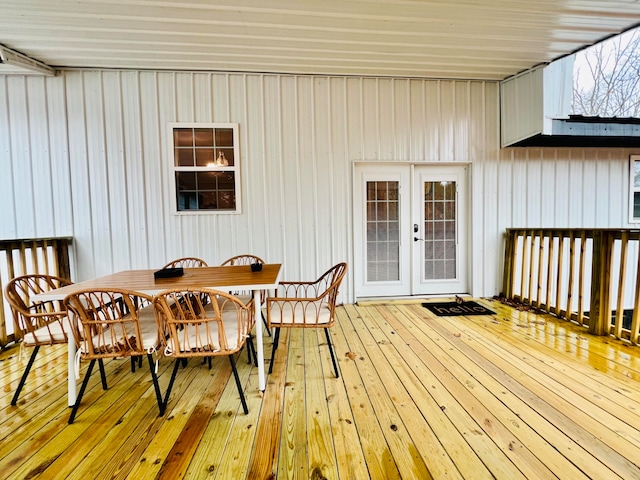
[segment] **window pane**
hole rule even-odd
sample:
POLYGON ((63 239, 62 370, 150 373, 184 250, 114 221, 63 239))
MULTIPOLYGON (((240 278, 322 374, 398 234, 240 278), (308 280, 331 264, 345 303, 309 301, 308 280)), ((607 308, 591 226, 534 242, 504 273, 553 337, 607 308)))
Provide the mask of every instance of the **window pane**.
POLYGON ((214 143, 213 142, 213 132, 211 128, 202 129, 196 128, 194 130, 195 142, 195 146, 206 146, 213 147, 214 143))
POLYGON ((634 192, 633 203, 633 217, 636 219, 640 219, 640 192, 634 192))
POLYGON ((234 166, 234 152, 232 148, 226 148, 222 149, 217 149, 217 161, 216 163, 220 166, 234 166), (220 163, 221 153, 224 161, 220 163))
POLYGON ((192 129, 174 129, 174 147, 189 147, 193 146, 193 136, 192 129))
POLYGON ((176 185, 179 190, 196 190, 196 176, 194 172, 176 172, 176 185))
POLYGON ((199 148, 195 150, 196 162, 196 166, 200 166, 205 167, 214 165, 214 148, 199 148))
POLYGON ((175 149, 175 166, 194 166, 193 152, 192 148, 186 149, 175 149))
POLYGON ((635 162, 634 160, 634 187, 638 188, 639 186, 640 188, 640 161, 636 160, 635 162))
POLYGON ((233 129, 215 129, 215 146, 233 146, 233 129))

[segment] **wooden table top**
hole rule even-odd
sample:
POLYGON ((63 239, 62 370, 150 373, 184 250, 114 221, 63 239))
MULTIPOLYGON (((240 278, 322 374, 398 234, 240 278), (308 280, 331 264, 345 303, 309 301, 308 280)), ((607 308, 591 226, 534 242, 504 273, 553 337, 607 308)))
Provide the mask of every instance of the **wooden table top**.
POLYGON ((258 272, 252 272, 250 265, 185 268, 183 276, 170 278, 154 279, 155 269, 123 271, 94 279, 80 282, 44 293, 38 295, 37 299, 41 301, 62 299, 71 293, 87 289, 112 288, 121 288, 154 295, 164 290, 174 288, 200 288, 204 287, 224 289, 251 290, 259 290, 276 288, 278 284, 281 270, 281 264, 263 264, 262 270, 258 272))

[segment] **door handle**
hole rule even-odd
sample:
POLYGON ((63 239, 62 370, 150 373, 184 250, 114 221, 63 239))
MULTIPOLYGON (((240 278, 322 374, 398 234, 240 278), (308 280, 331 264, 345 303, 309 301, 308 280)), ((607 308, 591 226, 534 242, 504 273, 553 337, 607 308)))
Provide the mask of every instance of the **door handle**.
POLYGON ((414 237, 414 242, 419 241, 424 241, 424 239, 416 237, 414 237))

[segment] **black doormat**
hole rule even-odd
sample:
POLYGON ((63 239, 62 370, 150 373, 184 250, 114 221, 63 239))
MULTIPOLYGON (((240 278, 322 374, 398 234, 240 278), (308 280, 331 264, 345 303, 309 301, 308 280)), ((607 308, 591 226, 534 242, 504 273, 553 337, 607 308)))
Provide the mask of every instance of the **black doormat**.
POLYGON ((494 315, 494 312, 479 304, 473 301, 465 301, 461 303, 453 302, 429 303, 422 303, 422 306, 428 309, 437 316, 456 316, 479 315, 494 315))

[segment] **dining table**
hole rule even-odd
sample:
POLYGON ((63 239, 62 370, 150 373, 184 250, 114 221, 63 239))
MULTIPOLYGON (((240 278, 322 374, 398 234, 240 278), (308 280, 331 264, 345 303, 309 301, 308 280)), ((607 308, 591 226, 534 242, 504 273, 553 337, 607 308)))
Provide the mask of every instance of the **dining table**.
MULTIPOLYGON (((155 295, 162 291, 170 289, 209 288, 225 291, 251 291, 254 299, 256 335, 257 339, 258 381, 260 391, 264 392, 266 385, 263 338, 263 328, 261 318, 260 292, 277 289, 280 279, 282 264, 262 264, 261 270, 255 272, 250 265, 221 266, 188 268, 184 268, 181 275, 164 278, 155 278, 156 269, 128 270, 76 283, 56 289, 41 293, 33 297, 33 301, 63 300, 67 295, 88 289, 104 289, 115 288, 131 290, 150 295, 155 295)), ((68 344, 68 405, 73 406, 76 400, 76 385, 74 361, 77 348, 74 337, 70 334, 68 344)))

